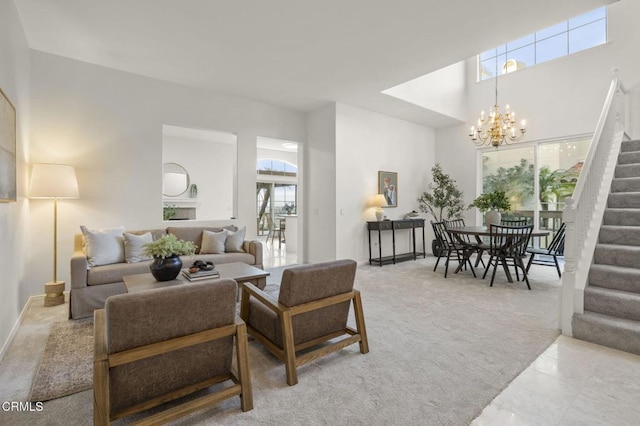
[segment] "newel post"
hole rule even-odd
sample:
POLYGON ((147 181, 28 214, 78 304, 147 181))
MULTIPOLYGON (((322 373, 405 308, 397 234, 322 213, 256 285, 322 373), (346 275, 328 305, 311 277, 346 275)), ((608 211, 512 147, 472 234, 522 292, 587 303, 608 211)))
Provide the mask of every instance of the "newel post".
POLYGON ((571 322, 575 307, 574 302, 578 256, 578 240, 576 232, 576 226, 577 208, 575 201, 571 196, 565 199, 566 206, 563 212, 563 220, 566 225, 565 250, 565 260, 564 271, 562 277, 562 286, 559 307, 559 327, 563 334, 571 336, 572 332, 571 322))

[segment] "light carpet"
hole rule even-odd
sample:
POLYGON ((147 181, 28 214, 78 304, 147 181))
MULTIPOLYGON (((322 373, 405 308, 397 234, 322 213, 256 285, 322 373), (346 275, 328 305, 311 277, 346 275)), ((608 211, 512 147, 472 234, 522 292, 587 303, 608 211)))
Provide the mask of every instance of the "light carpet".
MULTIPOLYGON (((364 311, 369 337, 370 353, 361 355, 357 344, 299 367, 299 383, 292 387, 286 386, 284 365, 254 341, 249 344, 250 365, 254 396, 254 410, 242 413, 237 398, 181 419, 173 424, 278 425, 282 424, 467 425, 502 389, 537 357, 558 336, 557 321, 559 283, 554 268, 532 267, 531 282, 533 290, 529 291, 523 283, 508 284, 499 271, 493 288, 488 287, 488 280, 474 279, 468 271, 444 279, 442 268, 433 273, 434 258, 381 267, 364 265, 358 267, 355 286, 362 291, 364 311)), ((91 420, 92 394, 88 391, 45 403, 44 413, 31 413, 30 424, 80 424, 91 420)))

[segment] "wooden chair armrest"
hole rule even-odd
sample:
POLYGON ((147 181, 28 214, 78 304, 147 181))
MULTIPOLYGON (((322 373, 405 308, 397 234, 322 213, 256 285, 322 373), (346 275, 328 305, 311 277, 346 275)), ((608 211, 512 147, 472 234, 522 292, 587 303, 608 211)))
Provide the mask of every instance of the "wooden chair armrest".
POLYGON ((279 314, 289 309, 289 308, 285 306, 278 303, 275 299, 259 288, 253 284, 248 282, 244 282, 241 284, 242 288, 242 303, 245 304, 245 297, 247 304, 249 296, 253 296, 267 307, 276 313, 279 314))
POLYGON ((105 309, 98 309, 94 311, 94 362, 107 360, 108 356, 107 353, 107 349, 105 319, 105 309))
POLYGON ((290 308, 292 316, 319 309, 325 307, 348 301, 353 299, 357 290, 353 290, 349 292, 337 295, 306 303, 300 305, 294 306, 290 308))
POLYGON ((242 325, 246 325, 245 321, 238 315, 235 316, 234 325, 237 326, 242 325))

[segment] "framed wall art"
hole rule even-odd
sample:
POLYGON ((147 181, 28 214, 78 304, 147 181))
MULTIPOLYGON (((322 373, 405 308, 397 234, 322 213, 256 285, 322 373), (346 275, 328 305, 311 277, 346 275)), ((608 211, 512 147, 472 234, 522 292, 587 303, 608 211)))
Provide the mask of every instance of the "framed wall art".
POLYGON ((387 207, 397 207, 398 198, 398 175, 396 172, 378 171, 378 193, 383 194, 387 202, 387 207))
POLYGON ((15 108, 4 92, 0 88, 0 202, 16 202, 16 112, 15 108))

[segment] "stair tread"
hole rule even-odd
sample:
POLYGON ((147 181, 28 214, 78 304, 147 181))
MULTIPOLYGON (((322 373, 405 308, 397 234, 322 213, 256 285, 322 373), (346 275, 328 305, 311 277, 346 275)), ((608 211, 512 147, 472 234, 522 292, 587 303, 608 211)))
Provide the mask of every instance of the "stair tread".
POLYGON ((585 293, 590 293, 596 295, 603 295, 617 297, 627 298, 640 300, 640 293, 627 291, 618 289, 614 289, 591 284, 585 288, 585 293))
POLYGON ((592 264, 590 269, 597 269, 605 271, 625 273, 634 274, 640 274, 640 268, 627 267, 623 266, 614 265, 606 264, 592 264))
POLYGON ((640 252, 640 246, 633 246, 617 244, 599 243, 598 242, 595 249, 599 248, 611 250, 616 250, 616 249, 620 250, 631 251, 636 251, 640 252))
MULTIPOLYGON (((629 177, 617 177, 613 178, 614 181, 619 180, 640 180, 640 176, 631 176, 629 177)), ((639 162, 638 164, 640 164, 639 162)))
POLYGON ((609 315, 588 311, 584 310, 584 314, 576 314, 582 316, 584 320, 596 322, 609 326, 617 328, 622 328, 628 330, 634 331, 640 334, 640 321, 637 321, 623 318, 613 317, 609 315))

